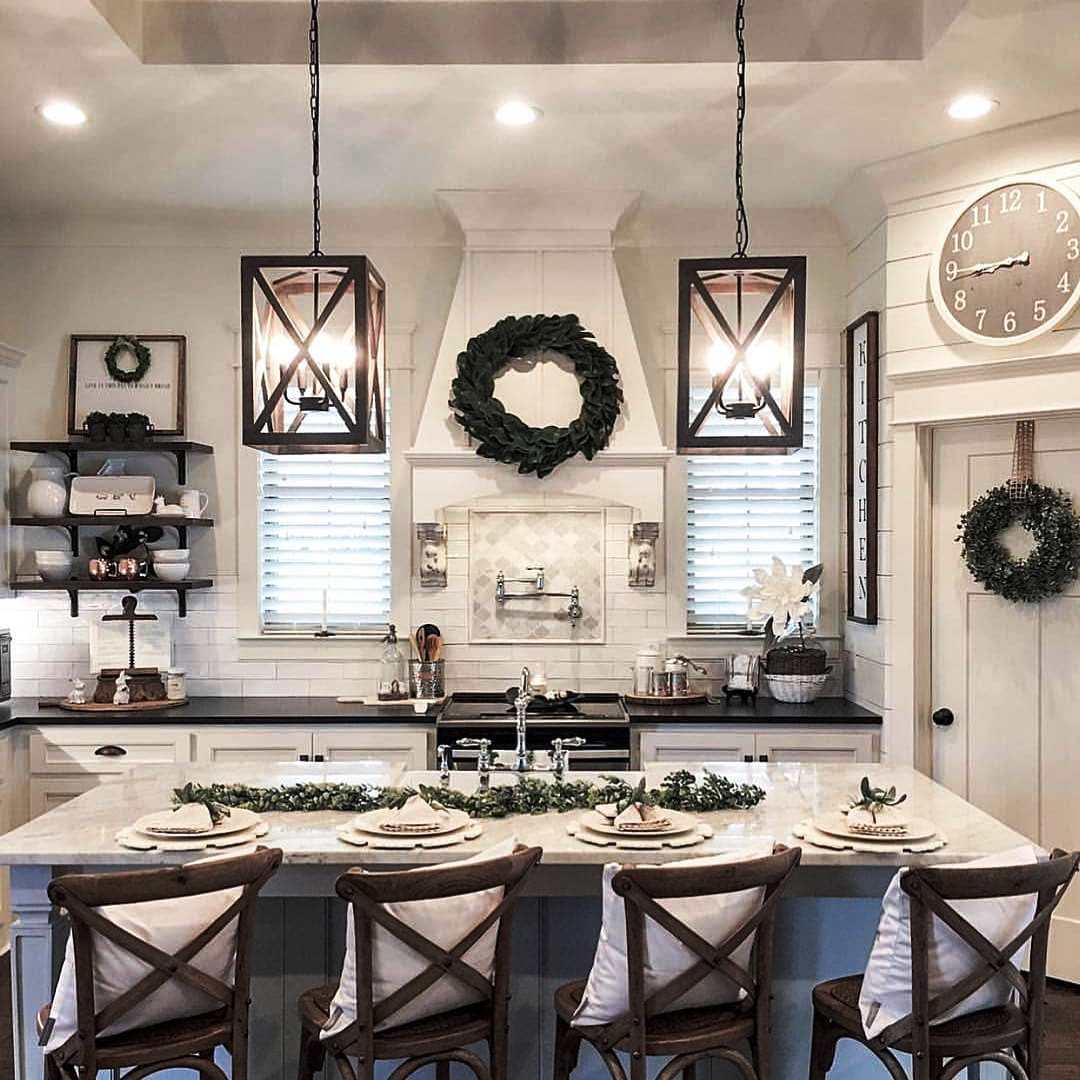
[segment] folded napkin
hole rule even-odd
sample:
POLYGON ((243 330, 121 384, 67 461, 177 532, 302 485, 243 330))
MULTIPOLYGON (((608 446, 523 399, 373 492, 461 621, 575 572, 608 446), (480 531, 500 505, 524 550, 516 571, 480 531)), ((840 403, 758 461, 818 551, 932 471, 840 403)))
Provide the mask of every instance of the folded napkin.
POLYGON ((854 807, 848 811, 847 820, 848 826, 852 831, 865 833, 869 835, 878 834, 903 835, 909 830, 909 820, 905 811, 895 807, 886 807, 873 813, 869 809, 854 807))
POLYGON ((629 832, 640 831, 655 831, 667 828, 670 824, 670 818, 659 809, 646 803, 634 802, 614 818, 614 825, 617 830, 629 832))
POLYGON ((446 811, 441 805, 428 803, 420 794, 409 797, 403 806, 388 813, 379 826, 382 831, 401 833, 428 833, 437 831, 446 819, 446 811))
POLYGON ((199 803, 186 803, 175 808, 147 816, 141 823, 141 827, 157 833, 198 834, 211 832, 214 826, 208 807, 199 803))

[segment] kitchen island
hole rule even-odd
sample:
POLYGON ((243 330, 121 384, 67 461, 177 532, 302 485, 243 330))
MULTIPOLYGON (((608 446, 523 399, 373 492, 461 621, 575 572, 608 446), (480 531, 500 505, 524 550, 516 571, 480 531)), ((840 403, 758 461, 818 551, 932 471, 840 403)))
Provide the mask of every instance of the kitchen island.
MULTIPOLYGON (((791 894, 781 905, 776 935, 774 1079, 804 1078, 809 1050, 810 988, 816 981, 862 969, 873 938, 880 899, 888 880, 902 862, 959 862, 1026 843, 1023 837, 910 768, 872 765, 725 763, 714 767, 734 781, 760 784, 767 796, 755 809, 703 815, 716 834, 703 845, 677 852, 618 853, 582 843, 566 833, 574 814, 547 814, 484 821, 482 837, 449 849, 401 852, 350 847, 337 838, 336 827, 350 818, 343 812, 265 814, 270 830, 263 843, 283 849, 285 865, 262 893, 254 951, 250 1075, 256 1080, 293 1076, 298 1035, 294 1001, 302 990, 337 977, 344 948, 344 910, 333 889, 335 879, 348 865, 395 866, 439 863, 473 854, 510 835, 546 851, 515 921, 514 988, 511 1017, 511 1054, 516 1076, 533 1080, 549 1076, 553 1021, 551 993, 558 984, 588 972, 600 922, 599 891, 601 868, 609 860, 660 862, 722 851, 762 836, 793 844, 791 829, 803 819, 836 808, 868 772, 872 780, 908 792, 912 813, 933 820, 950 841, 941 851, 921 856, 869 855, 806 848, 791 894)), ((240 782, 270 786, 299 781, 342 780, 390 785, 438 784, 438 774, 406 772, 398 766, 372 762, 337 766, 314 763, 282 765, 138 767, 0 838, 0 863, 12 867, 12 965, 17 1079, 37 1080, 43 1070, 32 1026, 35 1011, 49 998, 63 938, 45 892, 49 879, 64 870, 104 871, 193 857, 129 851, 116 844, 115 833, 144 814, 167 806, 172 789, 185 782, 240 782)), ((880 1067, 854 1047, 844 1046, 833 1077, 874 1077, 880 1067)), ((584 1048, 577 1078, 591 1080, 607 1075, 599 1060, 584 1048)), ((671 766, 651 766, 645 773, 650 787, 659 784, 671 766)), ((477 783, 476 774, 453 773, 452 786, 468 789, 477 783)), ((513 776, 496 775, 494 783, 515 783, 513 776)), ((714 1076, 727 1075, 717 1063, 714 1076)))

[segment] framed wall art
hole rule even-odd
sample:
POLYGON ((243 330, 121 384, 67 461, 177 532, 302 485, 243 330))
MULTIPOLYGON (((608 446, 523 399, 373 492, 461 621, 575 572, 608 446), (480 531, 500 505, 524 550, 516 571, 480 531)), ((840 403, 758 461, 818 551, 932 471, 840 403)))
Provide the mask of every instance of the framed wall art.
POLYGON ((155 435, 183 435, 185 428, 185 385, 186 339, 183 335, 160 334, 73 334, 70 339, 69 368, 68 435, 85 434, 85 419, 92 413, 139 413, 149 417, 155 435))
POLYGON ((847 391, 846 457, 847 562, 848 592, 847 616, 849 620, 866 624, 877 624, 878 446, 878 312, 869 311, 850 324, 845 330, 845 360, 847 391))

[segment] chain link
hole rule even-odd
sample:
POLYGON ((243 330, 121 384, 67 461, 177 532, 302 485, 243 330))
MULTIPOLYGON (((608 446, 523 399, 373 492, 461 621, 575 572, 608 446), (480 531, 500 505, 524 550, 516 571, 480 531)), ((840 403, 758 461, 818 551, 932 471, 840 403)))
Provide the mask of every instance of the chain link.
POLYGON ((321 202, 319 178, 320 173, 319 156, 320 92, 319 28, 318 19, 318 0, 311 0, 311 14, 309 34, 310 109, 312 125, 312 164, 313 248, 311 254, 321 256, 321 227, 320 214, 321 202))
POLYGON ((744 258, 747 254, 750 240, 750 226, 744 198, 743 166, 744 162, 743 139, 747 107, 746 84, 745 7, 745 0, 737 0, 735 13, 734 28, 738 56, 737 63, 737 90, 735 176, 736 210, 736 226, 735 231, 736 247, 735 256, 744 258))

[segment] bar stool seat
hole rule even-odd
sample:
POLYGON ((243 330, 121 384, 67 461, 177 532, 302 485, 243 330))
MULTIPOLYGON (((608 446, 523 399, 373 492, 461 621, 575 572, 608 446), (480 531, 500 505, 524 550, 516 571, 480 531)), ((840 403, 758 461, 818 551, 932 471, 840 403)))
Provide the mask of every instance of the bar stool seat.
MULTIPOLYGON (((737 1043, 750 1038, 754 1032, 755 1023, 752 1009, 733 1005, 693 1008, 654 1015, 648 1018, 645 1047, 647 1055, 670 1056, 707 1050, 719 1043, 737 1043)), ((554 1002, 557 1015, 568 1025, 580 1003, 588 980, 580 980, 560 986, 555 993, 554 1002)), ((628 1037, 615 1045, 619 1050, 630 1050, 628 1037)), ((577 1029, 587 1036, 588 1028, 577 1029)))
MULTIPOLYGON (((960 1016, 930 1028, 930 1051, 933 1056, 947 1058, 977 1054, 1005 1045, 1018 1045, 1027 1039, 1027 1025, 1022 1011, 1013 1003, 960 1016)), ((815 1009, 856 1037, 863 1037, 863 1025, 858 1003, 864 975, 858 974, 827 981, 814 987, 812 996, 815 1009)), ((912 1053, 911 1038, 903 1038, 893 1045, 902 1053, 912 1053)))
MULTIPOLYGON (((379 1059, 395 1059, 413 1056, 421 1045, 426 1053, 440 1053, 486 1040, 490 1034, 491 1024, 490 1006, 486 1003, 479 1003, 421 1019, 377 1032, 374 1038, 375 1055, 379 1059)), ((332 1001, 338 989, 337 984, 326 984, 306 991, 300 995, 298 1004, 303 1026, 316 1038, 328 1022, 332 1001)), ((350 1047, 344 1052, 350 1056, 358 1056, 360 1047, 350 1047)))

